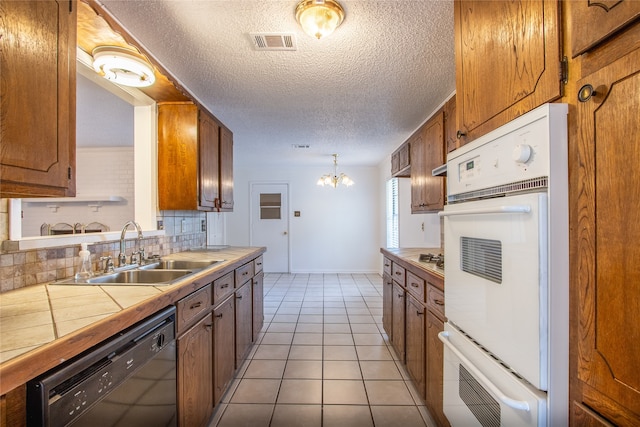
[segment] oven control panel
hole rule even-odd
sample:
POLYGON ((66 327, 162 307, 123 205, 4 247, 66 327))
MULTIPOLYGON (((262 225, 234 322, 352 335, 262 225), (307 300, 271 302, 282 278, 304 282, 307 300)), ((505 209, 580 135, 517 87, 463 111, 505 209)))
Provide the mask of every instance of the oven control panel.
POLYGON ((447 183, 449 196, 497 187, 513 183, 550 176, 554 160, 560 162, 566 158, 566 113, 567 109, 565 104, 546 104, 479 138, 449 154, 447 165, 447 183))

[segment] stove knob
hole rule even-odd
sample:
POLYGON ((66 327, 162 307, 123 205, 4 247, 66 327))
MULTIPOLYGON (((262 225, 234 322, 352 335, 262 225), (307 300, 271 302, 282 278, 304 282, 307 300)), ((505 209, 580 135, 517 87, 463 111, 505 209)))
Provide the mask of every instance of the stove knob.
POLYGON ((514 149, 512 154, 513 160, 517 163, 525 163, 531 158, 532 150, 531 146, 527 144, 518 144, 514 149))

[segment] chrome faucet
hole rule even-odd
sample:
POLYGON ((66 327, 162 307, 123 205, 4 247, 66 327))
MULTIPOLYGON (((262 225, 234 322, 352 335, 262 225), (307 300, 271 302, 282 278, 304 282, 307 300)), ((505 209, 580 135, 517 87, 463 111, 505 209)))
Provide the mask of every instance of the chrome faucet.
POLYGON ((138 234, 138 241, 142 240, 143 236, 142 231, 140 226, 137 222, 133 221, 128 221, 123 227, 121 234, 120 241, 120 252, 118 256, 118 267, 126 266, 125 242, 125 236, 127 228, 131 225, 135 226, 138 234))

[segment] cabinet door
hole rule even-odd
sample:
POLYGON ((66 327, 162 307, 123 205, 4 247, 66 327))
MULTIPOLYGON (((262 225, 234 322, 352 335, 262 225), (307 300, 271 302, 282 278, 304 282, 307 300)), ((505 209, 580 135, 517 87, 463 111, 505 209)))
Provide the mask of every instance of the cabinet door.
POLYGON ((400 361, 404 363, 405 359, 405 292, 403 288, 394 283, 393 286, 392 322, 392 343, 400 361))
POLYGON ((412 378, 421 397, 425 399, 425 370, 426 366, 425 361, 425 307, 412 296, 407 294, 406 299, 406 364, 407 370, 412 378))
POLYGON ((0 197, 41 196, 75 196, 76 34, 77 5, 75 1, 0 1, 0 15, 2 19, 2 28, 0 34, 0 58, 2 105, 0 112, 0 197))
POLYGON ((212 117, 199 109, 198 145, 199 167, 198 179, 199 185, 199 207, 212 209, 216 207, 216 202, 219 196, 219 163, 220 165, 219 152, 220 145, 219 136, 219 127, 212 117))
POLYGON ((235 293, 235 315, 236 321, 235 325, 236 361, 236 369, 240 367, 252 344, 252 303, 251 280, 240 287, 235 293))
POLYGON ((212 327, 213 321, 210 313, 180 337, 177 341, 178 358, 177 362, 178 386, 178 414, 181 426, 205 426, 211 416, 213 407, 212 374, 212 367, 211 363, 212 353, 212 327))
MULTIPOLYGON (((392 321, 393 291, 393 282, 391 278, 388 274, 383 274, 383 327, 390 341, 392 341, 393 337, 392 327, 393 323, 392 321)), ((391 263, 386 258, 385 261, 391 263)))
POLYGON ((160 210, 196 210, 198 203, 197 185, 198 181, 198 149, 197 136, 198 118, 197 107, 190 103, 168 103, 158 105, 158 201, 160 210))
POLYGON ((572 313, 572 363, 575 367, 579 386, 584 383, 583 403, 618 425, 640 425, 640 371, 637 364, 640 359, 640 322, 637 317, 640 312, 640 246, 631 243, 640 240, 640 223, 638 216, 640 201, 640 174, 630 169, 640 161, 640 48, 577 82, 577 89, 591 84, 596 94, 584 102, 577 102, 576 144, 572 144, 575 168, 571 178, 572 238, 571 274, 573 278, 571 303, 572 313), (632 421, 622 419, 622 410, 616 410, 612 402, 636 414, 632 421))
POLYGON ((560 2, 547 0, 527 1, 513 1, 457 0, 454 5, 456 65, 456 106, 459 129, 467 135, 460 140, 461 145, 489 132, 544 103, 559 98, 561 94, 560 2))
POLYGON ((426 362, 426 404, 430 413, 435 420, 438 426, 449 426, 449 423, 443 411, 443 345, 438 337, 438 333, 444 330, 444 322, 435 315, 431 311, 427 310, 426 321, 427 325, 426 338, 427 357, 426 362))
POLYGON ((572 54, 573 58, 583 53, 630 23, 640 16, 640 2, 631 0, 604 0, 595 2, 589 0, 569 1, 571 29, 570 33, 572 54))
POLYGON ((220 182, 220 199, 218 207, 220 211, 229 212, 233 211, 234 203, 234 199, 233 168, 233 133, 223 126, 220 129, 220 174, 219 178, 220 182))
POLYGON ((235 336, 234 332, 235 324, 235 307, 233 294, 230 297, 214 309, 213 357, 214 404, 218 403, 233 378, 235 369, 235 336))
POLYGON ((260 271, 253 279, 252 285, 253 307, 253 334, 252 339, 254 343, 258 338, 258 336, 262 329, 264 324, 264 306, 263 302, 264 298, 263 291, 264 273, 260 271))
POLYGON ((444 177, 432 177, 432 170, 445 162, 444 141, 444 115, 442 110, 433 116, 424 126, 420 132, 420 136, 411 142, 411 157, 412 161, 411 172, 412 213, 429 212, 442 210, 444 203, 444 177))
POLYGON ((456 107, 456 99, 455 94, 450 100, 445 103, 444 108, 444 128, 445 142, 446 152, 448 153, 456 149, 458 144, 457 134, 458 126, 457 128, 456 107))

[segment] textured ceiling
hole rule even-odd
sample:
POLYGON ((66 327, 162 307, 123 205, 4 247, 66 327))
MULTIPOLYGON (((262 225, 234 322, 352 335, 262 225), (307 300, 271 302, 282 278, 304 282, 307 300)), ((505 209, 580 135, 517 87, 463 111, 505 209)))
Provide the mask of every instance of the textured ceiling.
POLYGON ((104 7, 164 66, 227 126, 233 131, 236 159, 244 165, 275 164, 325 165, 331 163, 331 153, 340 153, 339 163, 350 165, 376 165, 411 134, 455 89, 455 77, 452 0, 341 0, 346 16, 345 21, 333 34, 319 41, 303 33, 295 20, 294 12, 297 1, 271 0, 130 0, 124 1, 102 0, 104 7), (297 47, 296 51, 256 51, 248 34, 254 32, 294 32, 297 47), (309 149, 292 149, 296 144, 309 144, 309 149))

